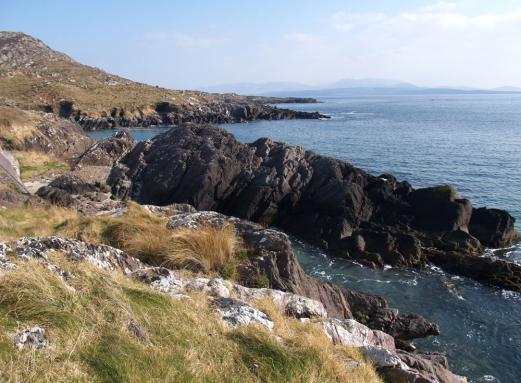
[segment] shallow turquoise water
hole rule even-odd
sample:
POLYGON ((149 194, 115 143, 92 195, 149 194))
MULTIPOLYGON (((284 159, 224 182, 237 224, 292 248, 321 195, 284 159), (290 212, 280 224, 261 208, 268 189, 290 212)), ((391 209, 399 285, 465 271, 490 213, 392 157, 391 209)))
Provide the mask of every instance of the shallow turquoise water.
MULTIPOLYGON (((222 125, 243 142, 251 142, 260 137, 268 137, 304 147, 322 154, 347 160, 373 174, 388 172, 418 187, 447 183, 455 185, 463 196, 471 199, 475 205, 508 209, 521 223, 521 95, 466 94, 462 95, 395 95, 326 99, 320 104, 280 105, 302 110, 317 110, 333 117, 329 120, 258 121, 253 123, 222 125)), ((394 306, 406 311, 419 313, 439 324, 443 335, 414 342, 420 349, 447 352, 453 370, 469 377, 474 382, 517 383, 521 381, 521 296, 504 290, 486 287, 465 278, 455 277, 435 269, 425 272, 391 269, 376 271, 361 267, 346 261, 329 259, 322 251, 293 238, 300 261, 307 272, 345 286, 382 295, 394 306)), ((521 263, 521 248, 516 247, 495 253, 521 263)), ((135 137, 140 140, 151 138, 161 130, 134 130, 135 137)), ((96 132, 96 138, 103 138, 108 132, 96 132)))

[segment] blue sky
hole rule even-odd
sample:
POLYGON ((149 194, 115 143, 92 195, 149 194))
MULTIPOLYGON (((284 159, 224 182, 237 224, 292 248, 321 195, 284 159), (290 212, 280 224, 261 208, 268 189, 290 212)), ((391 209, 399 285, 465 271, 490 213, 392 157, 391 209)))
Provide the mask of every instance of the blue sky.
POLYGON ((238 82, 291 81, 318 84, 343 78, 390 78, 430 86, 468 86, 491 87, 505 85, 521 85, 521 0, 503 0, 406 1, 390 0, 356 1, 281 1, 268 0, 262 1, 99 1, 48 1, 0 0, 0 30, 22 31, 40 38, 53 48, 65 52, 77 60, 135 80, 175 88, 193 88, 208 85, 238 82))

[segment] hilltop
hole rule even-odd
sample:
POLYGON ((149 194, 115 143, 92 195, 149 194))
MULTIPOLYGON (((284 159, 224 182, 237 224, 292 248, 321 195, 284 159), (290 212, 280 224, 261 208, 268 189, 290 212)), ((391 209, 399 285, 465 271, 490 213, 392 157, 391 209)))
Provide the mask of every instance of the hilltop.
POLYGON ((115 126, 144 126, 185 122, 235 122, 259 119, 315 118, 324 117, 316 113, 295 112, 285 109, 277 109, 267 105, 272 103, 295 102, 315 102, 314 99, 250 97, 233 94, 214 94, 196 91, 168 89, 135 82, 77 62, 66 54, 53 50, 40 40, 24 33, 12 32, 0 32, 0 103, 20 108, 54 113, 62 117, 73 119, 88 129, 111 128, 115 126))

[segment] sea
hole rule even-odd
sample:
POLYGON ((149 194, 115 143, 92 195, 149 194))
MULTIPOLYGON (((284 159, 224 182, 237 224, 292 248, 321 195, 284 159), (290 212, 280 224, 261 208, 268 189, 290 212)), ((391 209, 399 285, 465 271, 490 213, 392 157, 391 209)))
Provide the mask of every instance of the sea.
MULTIPOLYGON (((284 104, 277 107, 309 111, 318 111, 332 118, 320 120, 257 121, 248 123, 221 125, 243 142, 251 142, 263 136, 304 147, 317 153, 345 160, 375 175, 389 173, 418 187, 453 184, 462 197, 469 198, 474 205, 507 209, 517 220, 516 227, 521 228, 521 94, 509 93, 490 94, 469 92, 460 94, 358 94, 321 98, 319 104, 284 104)), ((296 237, 291 237, 294 248, 303 267, 308 273, 346 287, 377 294, 386 298, 391 306, 399 308, 403 312, 415 312, 440 325, 442 335, 413 341, 419 350, 442 352, 447 355, 452 371, 468 377, 470 382, 521 383, 521 294, 481 284, 443 271, 433 266, 425 271, 396 269, 389 267, 376 271, 345 260, 337 259, 296 237)), ((506 259, 521 264, 521 245, 504 249, 487 249, 487 255, 506 259)), ((136 139, 147 140, 169 128, 131 129, 136 139)), ((104 138, 113 132, 89 132, 95 139, 104 138)))

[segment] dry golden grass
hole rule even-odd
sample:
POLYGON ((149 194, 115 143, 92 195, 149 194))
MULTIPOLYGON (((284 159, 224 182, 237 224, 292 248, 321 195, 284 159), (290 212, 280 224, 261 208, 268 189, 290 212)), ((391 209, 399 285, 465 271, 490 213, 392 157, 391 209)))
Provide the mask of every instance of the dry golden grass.
POLYGON ((52 173, 61 173, 71 168, 64 162, 48 154, 35 151, 13 151, 12 153, 20 163, 20 172, 22 180, 28 180, 32 178, 52 173))
POLYGON ((236 263, 236 256, 241 247, 241 241, 236 233, 233 225, 227 225, 221 228, 217 228, 210 226, 201 226, 196 229, 184 228, 176 230, 172 236, 172 251, 165 256, 165 265, 170 266, 187 268, 205 272, 217 271, 221 270, 225 267, 236 263))
POLYGON ((66 287, 60 277, 36 261, 19 262, 17 271, 1 274, 0 280, 0 381, 6 382, 217 382, 249 383, 257 382, 320 382, 381 383, 374 371, 354 350, 332 345, 323 333, 312 325, 286 318, 278 308, 268 301, 261 304, 275 322, 274 333, 269 333, 264 328, 252 326, 232 330, 216 317, 204 295, 193 295, 191 300, 176 301, 171 296, 157 292, 120 274, 109 274, 83 262, 70 262, 59 254, 54 254, 51 260, 72 273, 67 282, 75 291, 66 287), (51 347, 37 352, 16 350, 10 339, 15 330, 38 324, 46 329, 51 347), (149 337, 152 345, 139 340, 127 329, 130 319, 138 324, 149 337), (350 368, 345 362, 350 357, 363 363, 358 369, 350 368), (274 335, 283 338, 281 343, 274 335))
POLYGON ((167 219, 152 214, 137 204, 130 202, 127 214, 117 217, 99 216, 82 216, 71 210, 54 207, 29 207, 0 210, 0 239, 13 239, 21 236, 44 235, 58 235, 93 243, 103 243, 119 248, 149 264, 168 266, 172 268, 187 268, 193 271, 208 273, 217 273, 224 277, 233 278, 241 245, 240 239, 236 234, 233 226, 218 228, 205 226, 194 229, 181 229, 174 231, 167 229, 167 219))

